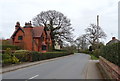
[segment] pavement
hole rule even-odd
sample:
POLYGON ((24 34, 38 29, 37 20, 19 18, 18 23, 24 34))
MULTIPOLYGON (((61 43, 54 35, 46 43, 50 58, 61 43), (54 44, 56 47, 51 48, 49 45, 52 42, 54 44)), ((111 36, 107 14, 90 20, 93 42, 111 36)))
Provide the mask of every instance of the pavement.
POLYGON ((98 66, 99 60, 89 60, 89 62, 87 72, 86 79, 104 79, 101 72, 100 71, 99 67, 98 66))
POLYGON ((83 54, 74 54, 76 55, 71 55, 57 58, 41 61, 31 63, 27 63, 16 65, 11 66, 3 68, 1 73, 2 73, 3 78, 6 79, 24 79, 28 78, 32 76, 36 79, 103 79, 103 78, 99 70, 99 69, 96 64, 100 61, 96 60, 98 61, 94 60, 90 60, 90 56, 83 54))

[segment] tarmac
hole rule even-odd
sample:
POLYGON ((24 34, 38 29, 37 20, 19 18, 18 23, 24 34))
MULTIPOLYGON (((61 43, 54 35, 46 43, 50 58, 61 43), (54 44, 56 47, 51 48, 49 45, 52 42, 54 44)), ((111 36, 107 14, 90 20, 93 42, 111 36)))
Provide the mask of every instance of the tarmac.
MULTIPOLYGON (((89 61, 86 73, 86 78, 84 79, 104 79, 97 65, 99 62, 99 60, 89 60, 89 61)), ((63 57, 60 57, 58 58, 51 59, 40 61, 30 63, 28 62, 29 63, 24 63, 16 65, 12 65, 8 67, 1 68, 0 70, 0 74, 12 71, 19 69, 24 68, 35 65, 46 62, 54 60, 61 58, 63 57)))

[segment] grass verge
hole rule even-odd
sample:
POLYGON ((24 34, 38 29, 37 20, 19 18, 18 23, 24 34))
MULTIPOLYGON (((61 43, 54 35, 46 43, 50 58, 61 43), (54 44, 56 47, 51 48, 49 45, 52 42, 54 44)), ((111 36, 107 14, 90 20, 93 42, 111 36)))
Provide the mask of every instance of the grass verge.
POLYGON ((98 60, 100 59, 94 56, 95 55, 90 55, 92 60, 98 60))

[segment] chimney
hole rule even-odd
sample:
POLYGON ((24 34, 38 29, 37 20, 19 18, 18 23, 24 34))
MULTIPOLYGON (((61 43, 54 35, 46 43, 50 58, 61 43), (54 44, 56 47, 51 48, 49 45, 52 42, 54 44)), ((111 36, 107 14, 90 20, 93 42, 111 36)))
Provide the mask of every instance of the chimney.
POLYGON ((25 22, 25 24, 24 28, 33 28, 31 22, 32 21, 28 22, 29 23, 25 22))
POLYGON ((16 30, 20 27, 20 23, 18 22, 16 22, 15 28, 16 30))
POLYGON ((115 40, 117 38, 113 37, 112 36, 112 40, 115 40))

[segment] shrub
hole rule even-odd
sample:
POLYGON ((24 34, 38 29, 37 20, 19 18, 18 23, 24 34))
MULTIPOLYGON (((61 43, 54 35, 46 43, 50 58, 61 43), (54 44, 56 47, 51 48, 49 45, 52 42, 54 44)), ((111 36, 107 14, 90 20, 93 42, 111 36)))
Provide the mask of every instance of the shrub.
POLYGON ((14 54, 20 61, 21 62, 34 61, 38 61, 48 59, 62 56, 69 55, 69 53, 65 52, 55 52, 57 51, 53 52, 50 52, 42 53, 34 51, 21 50, 17 50, 17 52, 16 50, 14 54))
POLYGON ((9 48, 7 48, 4 55, 3 53, 2 56, 2 62, 3 64, 7 64, 12 63, 12 58, 11 60, 12 56, 11 57, 12 53, 10 48, 9 48))
POLYGON ((2 54, 2 62, 3 66, 7 64, 9 64, 18 63, 19 61, 19 59, 15 57, 12 53, 10 48, 7 48, 5 54, 2 54))
POLYGON ((38 61, 42 60, 42 53, 34 51, 30 53, 30 61, 38 61))
POLYGON ((88 49, 86 50, 80 50, 79 53, 91 54, 92 54, 92 51, 89 51, 88 49))
POLYGON ((12 55, 12 52, 10 48, 7 48, 5 52, 5 54, 12 55))
POLYGON ((2 60, 2 64, 3 66, 8 64, 12 64, 12 59, 8 58, 10 59, 4 59, 2 60))
POLYGON ((102 56, 111 62, 119 66, 120 66, 120 63, 118 62, 119 58, 120 50, 120 43, 115 43, 110 45, 104 46, 101 50, 101 56, 102 56))
POLYGON ((13 64, 18 63, 19 63, 19 59, 17 58, 13 55, 11 59, 12 59, 12 63, 15 63, 13 64))
POLYGON ((95 49, 92 54, 93 55, 98 58, 99 58, 99 57, 101 54, 100 49, 95 49))
POLYGON ((12 50, 17 50, 21 49, 21 47, 13 45, 2 45, 1 48, 2 46, 2 50, 7 50, 5 49, 10 48, 12 50))
POLYGON ((14 53, 14 54, 20 61, 21 62, 25 62, 29 61, 30 54, 31 52, 27 50, 16 50, 14 53))
POLYGON ((48 52, 44 53, 36 52, 31 52, 31 54, 30 54, 33 62, 34 61, 38 61, 48 59, 62 56, 69 55, 69 53, 65 52, 48 52))

